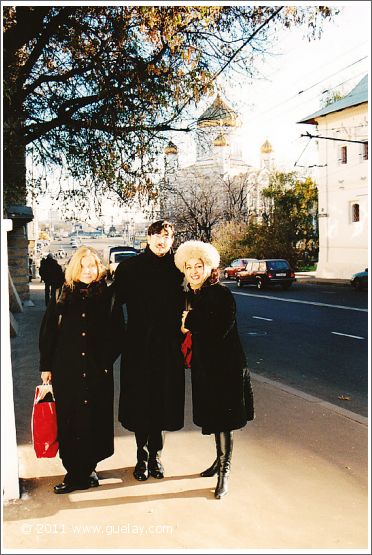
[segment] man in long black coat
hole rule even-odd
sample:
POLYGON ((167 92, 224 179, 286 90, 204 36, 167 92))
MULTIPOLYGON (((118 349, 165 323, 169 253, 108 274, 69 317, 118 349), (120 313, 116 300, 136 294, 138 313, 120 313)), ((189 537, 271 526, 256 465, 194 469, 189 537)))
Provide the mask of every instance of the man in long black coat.
POLYGON ((127 327, 121 362, 121 383, 119 407, 119 420, 126 429, 135 432, 137 447, 137 462, 133 476, 138 480, 146 480, 150 475, 156 478, 163 478, 164 472, 160 457, 164 441, 164 430, 173 431, 182 429, 184 421, 184 397, 185 393, 184 364, 180 347, 182 339, 180 325, 183 303, 181 284, 184 277, 176 267, 171 249, 174 239, 174 226, 166 220, 160 220, 150 225, 148 232, 148 243, 145 252, 137 256, 129 258, 120 263, 116 271, 114 284, 117 302, 127 305, 127 327))

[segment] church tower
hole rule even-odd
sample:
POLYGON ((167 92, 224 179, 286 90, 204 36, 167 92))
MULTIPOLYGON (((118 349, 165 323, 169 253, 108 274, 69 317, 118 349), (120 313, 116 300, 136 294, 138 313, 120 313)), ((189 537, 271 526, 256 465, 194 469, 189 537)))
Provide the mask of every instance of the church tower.
POLYGON ((216 147, 221 149, 217 152, 221 153, 222 148, 223 155, 229 159, 234 159, 241 160, 242 156, 240 142, 237 136, 237 129, 242 126, 238 114, 221 97, 219 92, 214 101, 202 114, 197 121, 196 145, 197 153, 197 161, 203 161, 214 160, 216 156, 216 147))
POLYGON ((273 168, 273 157, 272 153, 273 151, 272 146, 268 140, 266 139, 264 143, 262 145, 260 149, 261 155, 261 159, 260 166, 261 164, 261 169, 265 169, 270 170, 273 168))

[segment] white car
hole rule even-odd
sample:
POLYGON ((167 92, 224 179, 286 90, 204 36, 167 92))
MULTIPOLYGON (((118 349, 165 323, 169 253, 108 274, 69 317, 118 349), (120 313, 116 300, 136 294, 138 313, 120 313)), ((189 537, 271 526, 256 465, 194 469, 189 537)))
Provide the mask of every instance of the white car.
POLYGON ((139 253, 134 248, 131 250, 116 250, 112 252, 111 252, 109 260, 108 271, 109 277, 114 280, 114 276, 116 269, 120 262, 127 258, 133 256, 135 256, 139 253))

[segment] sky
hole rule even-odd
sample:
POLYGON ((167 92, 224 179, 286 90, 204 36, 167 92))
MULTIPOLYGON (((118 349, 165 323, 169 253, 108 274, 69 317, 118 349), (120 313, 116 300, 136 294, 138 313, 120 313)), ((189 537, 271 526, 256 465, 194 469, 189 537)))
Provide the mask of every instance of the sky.
MULTIPOLYGON (((315 141, 300 137, 301 133, 314 132, 314 126, 296 124, 296 122, 318 110, 321 106, 322 92, 327 89, 335 89, 346 95, 370 70, 371 11, 370 1, 348 1, 327 3, 340 9, 340 13, 330 22, 324 22, 321 39, 309 41, 304 35, 306 29, 300 28, 283 31, 276 36, 277 41, 272 50, 274 54, 266 57, 264 63, 259 68, 263 78, 248 83, 239 78, 233 87, 222 86, 223 96, 239 113, 243 124, 240 132, 244 143, 243 158, 249 164, 258 168, 260 160, 260 147, 267 138, 273 147, 273 154, 277 167, 290 171, 302 165, 310 165, 318 163, 315 141)), ((182 138, 178 135, 174 140, 179 145, 179 156, 181 167, 194 162, 195 152, 189 136, 182 138)), ((120 214, 120 210, 112 210, 108 202, 103 208, 106 218, 116 220, 120 214)), ((40 217, 45 218, 50 205, 49 200, 40 203, 40 217)), ((197 110, 199 116, 212 101, 213 97, 201 102, 197 110)), ((300 2, 309 6, 310 2, 300 2)), ((299 1, 291 4, 298 5, 299 1)))
MULTIPOLYGON (((371 11, 370 1, 355 2, 327 2, 340 8, 340 13, 332 21, 323 23, 323 32, 320 39, 310 41, 303 37, 304 29, 299 28, 277 34, 277 43, 272 49, 274 54, 266 57, 265 61, 259 68, 263 78, 253 80, 252 84, 244 83, 240 78, 236 86, 223 88, 224 97, 240 114, 243 125, 241 131, 244 146, 243 157, 246 162, 254 166, 259 166, 260 158, 260 148, 266 139, 271 143, 276 164, 283 169, 292 170, 296 162, 300 165, 317 163, 315 141, 307 146, 309 139, 300 137, 301 133, 314 132, 314 126, 297 124, 296 122, 319 109, 323 91, 327 89, 335 89, 346 95, 370 70, 371 11)), ((183 166, 190 163, 190 156, 179 160, 183 166)), ((200 114, 212 100, 208 100, 200 106, 200 114)))

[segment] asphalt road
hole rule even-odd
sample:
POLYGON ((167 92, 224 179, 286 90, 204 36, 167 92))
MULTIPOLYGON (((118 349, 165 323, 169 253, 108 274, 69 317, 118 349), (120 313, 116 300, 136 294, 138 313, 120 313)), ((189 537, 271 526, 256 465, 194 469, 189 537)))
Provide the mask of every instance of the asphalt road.
POLYGON ((233 290, 237 305, 239 330, 250 369, 260 375, 285 383, 317 397, 367 417, 368 411, 368 298, 367 292, 358 292, 347 286, 320 285, 295 283, 289 291, 273 289, 259 291, 255 288, 238 289, 233 282, 225 282, 233 290))

